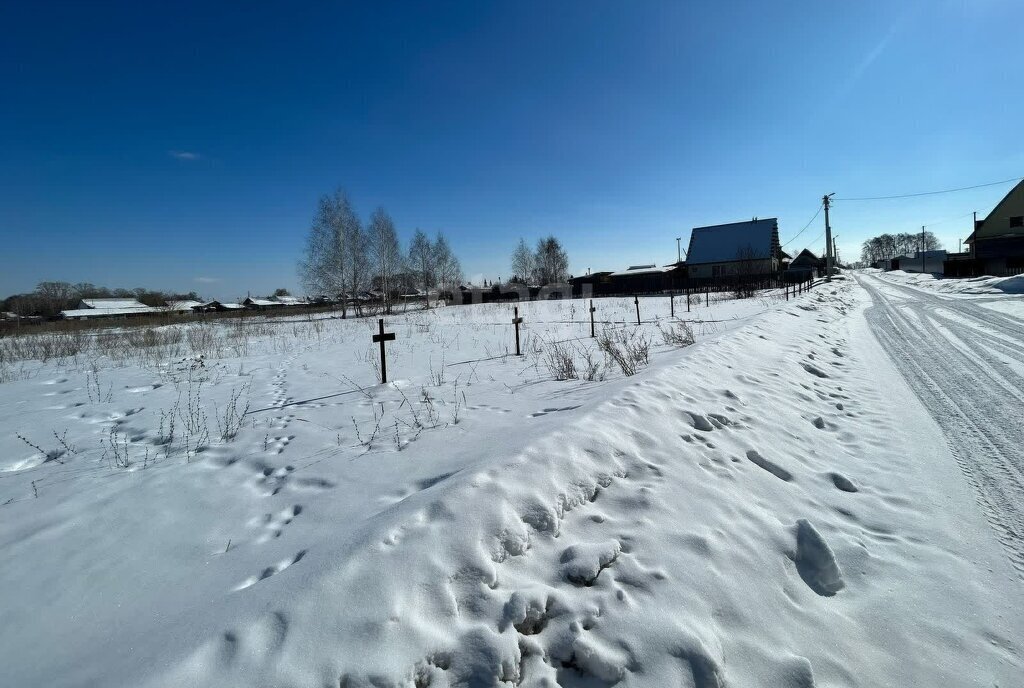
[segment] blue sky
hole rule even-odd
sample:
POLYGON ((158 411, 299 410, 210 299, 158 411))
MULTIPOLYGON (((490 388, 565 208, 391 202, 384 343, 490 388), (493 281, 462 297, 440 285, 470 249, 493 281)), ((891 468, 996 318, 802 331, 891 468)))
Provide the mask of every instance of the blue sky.
MULTIPOLYGON (((573 273, 675 259, 677 235, 685 242, 693 226, 777 215, 784 242, 809 221, 826 191, 849 197, 913 193, 1024 176, 1020 42, 1024 3, 1014 0, 815 2, 348 3, 138 3, 5 3, 0 12, 0 232, 4 254, 0 297, 52 279, 197 292, 224 299, 298 286, 295 267, 318 196, 344 186, 364 218, 380 204, 392 212, 404 240, 417 228, 446 232, 468 276, 508 276, 508 257, 520 237, 559 236, 567 246, 573 273)), ((842 255, 858 253, 861 240, 884 231, 918 231, 926 223, 951 248, 970 231, 970 211, 988 212, 1009 188, 1008 184, 966 192, 894 201, 836 203, 832 221, 842 255)), ((821 233, 821 217, 787 249, 798 250, 821 233)))

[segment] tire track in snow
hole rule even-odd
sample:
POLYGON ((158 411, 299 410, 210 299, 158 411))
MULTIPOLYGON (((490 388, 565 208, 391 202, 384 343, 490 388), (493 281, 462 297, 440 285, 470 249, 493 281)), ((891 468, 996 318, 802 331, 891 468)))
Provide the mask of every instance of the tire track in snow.
MULTIPOLYGON (((942 429, 948 445, 975 491, 985 514, 1014 567, 1024 577, 1024 431, 1017 403, 1009 403, 993 390, 1011 388, 1014 383, 998 373, 1001 366, 988 352, 983 339, 969 326, 934 314, 935 309, 948 308, 983 327, 988 326, 1024 340, 1024 325, 1004 316, 989 319, 990 310, 980 314, 969 305, 933 296, 924 292, 896 287, 903 293, 910 292, 911 300, 896 303, 873 284, 871 278, 857 278, 873 298, 875 305, 867 311, 868 321, 883 347, 895 361, 909 385, 942 429), (924 323, 936 318, 962 342, 978 344, 971 348, 978 360, 951 343, 939 328, 924 323), (915 319, 908 317, 903 308, 913 314, 915 319)), ((1018 356, 1024 356, 1024 346, 1018 345, 1018 356)))

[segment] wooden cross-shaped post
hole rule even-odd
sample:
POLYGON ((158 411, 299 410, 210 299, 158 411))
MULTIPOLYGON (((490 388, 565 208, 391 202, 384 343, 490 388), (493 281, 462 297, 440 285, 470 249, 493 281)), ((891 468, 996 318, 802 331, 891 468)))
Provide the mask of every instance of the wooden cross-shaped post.
POLYGON ((520 340, 519 325, 523 322, 523 318, 520 317, 518 313, 518 307, 514 307, 514 316, 512 320, 515 330, 515 335, 516 355, 521 356, 520 347, 520 340))
POLYGON ((589 310, 591 325, 591 337, 593 338, 596 336, 595 331, 595 325, 594 314, 596 310, 593 304, 593 300, 591 298, 589 310))
POLYGON ((637 318, 637 325, 639 326, 641 323, 640 318, 639 303, 638 296, 635 295, 634 298, 636 310, 637 318))
POLYGON ((381 372, 381 384, 387 383, 387 376, 385 342, 395 340, 396 336, 395 333, 386 333, 384 330, 384 319, 378 319, 379 333, 372 336, 372 342, 380 344, 381 372))

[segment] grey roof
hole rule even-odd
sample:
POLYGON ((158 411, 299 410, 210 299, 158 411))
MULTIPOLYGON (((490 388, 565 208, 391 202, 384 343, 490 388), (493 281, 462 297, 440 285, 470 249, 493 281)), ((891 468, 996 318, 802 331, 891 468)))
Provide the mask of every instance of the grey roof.
POLYGON ((739 252, 748 248, 766 258, 771 256, 777 241, 777 218, 763 219, 696 228, 692 229, 687 256, 687 264, 720 263, 739 260, 739 252))
POLYGON ((820 258, 810 250, 805 248, 790 263, 791 267, 803 265, 817 265, 822 262, 820 258))

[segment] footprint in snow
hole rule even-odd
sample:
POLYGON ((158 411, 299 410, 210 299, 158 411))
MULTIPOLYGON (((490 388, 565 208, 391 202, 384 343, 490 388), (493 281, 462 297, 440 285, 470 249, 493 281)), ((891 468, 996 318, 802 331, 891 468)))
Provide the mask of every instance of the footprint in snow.
POLYGON ((816 529, 805 519, 799 519, 796 524, 796 551, 793 557, 797 570, 802 580, 818 595, 828 597, 833 596, 846 586, 834 554, 828 544, 816 529))
POLYGON ((561 407, 553 407, 545 408, 540 411, 529 414, 529 417, 540 417, 552 413, 568 411, 579 408, 578 404, 573 406, 561 407))
POLYGON ((264 533, 258 538, 257 542, 262 543, 281 536, 285 527, 290 524, 295 517, 302 513, 302 505, 294 505, 283 510, 277 514, 268 513, 264 515, 261 524, 264 529, 264 533))
POLYGON ((850 493, 855 493, 859 491, 858 487, 850 480, 841 474, 833 472, 829 474, 830 477, 835 487, 842 491, 850 493))
POLYGON ((698 413, 690 412, 685 412, 686 416, 688 416, 690 424, 694 429, 705 432, 710 432, 714 430, 714 427, 707 417, 698 413))
POLYGON ((819 378, 829 378, 830 376, 826 373, 817 367, 813 365, 807 363, 803 363, 802 366, 805 370, 807 372, 819 378))
POLYGON ((791 481, 793 477, 789 471, 769 460, 763 457, 760 453, 755 450, 749 450, 745 453, 749 461, 778 478, 787 482, 791 481))
POLYGON ((257 583, 281 572, 302 560, 308 551, 306 550, 301 550, 293 556, 264 569, 258 576, 251 576, 238 585, 232 590, 239 591, 251 587, 257 583))

